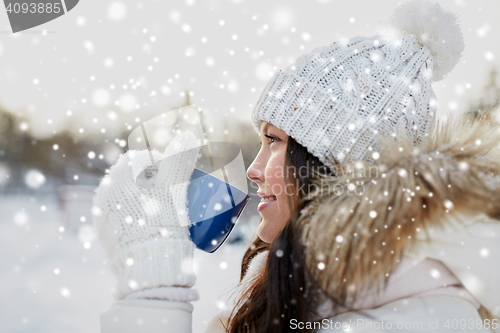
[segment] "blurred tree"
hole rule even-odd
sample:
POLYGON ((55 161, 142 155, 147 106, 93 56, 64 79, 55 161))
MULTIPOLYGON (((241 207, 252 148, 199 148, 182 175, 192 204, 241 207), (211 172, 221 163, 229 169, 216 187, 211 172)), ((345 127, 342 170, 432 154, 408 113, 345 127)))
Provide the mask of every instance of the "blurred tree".
POLYGON ((500 105, 500 87, 498 73, 497 69, 493 68, 490 72, 488 82, 485 87, 479 99, 471 105, 465 115, 475 118, 482 116, 491 118, 491 121, 496 122, 498 121, 491 115, 492 111, 497 109, 500 105))
MULTIPOLYGON (((104 145, 100 143, 89 142, 84 139, 77 139, 67 131, 63 131, 45 139, 37 139, 33 137, 22 120, 0 106, 0 160, 8 166, 11 179, 22 179, 25 170, 33 168, 38 170, 47 176, 57 179, 59 183, 73 183, 73 174, 78 173, 88 176, 93 182, 101 176, 109 165, 107 160, 98 156, 104 145), (96 152, 96 158, 90 159, 88 155, 90 151, 96 152)), ((18 186, 23 182, 13 181, 18 186)), ((104 142, 109 141, 103 137, 104 142)), ((122 151, 124 149, 115 145, 122 151)))

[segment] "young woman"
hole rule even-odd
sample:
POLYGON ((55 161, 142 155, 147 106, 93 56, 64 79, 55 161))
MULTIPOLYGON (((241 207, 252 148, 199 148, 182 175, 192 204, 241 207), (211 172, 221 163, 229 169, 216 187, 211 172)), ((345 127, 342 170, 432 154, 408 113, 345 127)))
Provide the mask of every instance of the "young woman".
MULTIPOLYGON (((257 185, 262 201, 259 205, 260 222, 256 239, 243 258, 239 293, 233 307, 218 314, 205 328, 205 332, 376 332, 395 331, 446 332, 464 330, 469 332, 500 331, 500 265, 498 261, 500 253, 500 133, 489 118, 474 119, 453 117, 443 125, 435 123, 436 103, 431 83, 444 77, 457 63, 463 48, 462 38, 455 15, 428 1, 414 1, 398 8, 392 17, 399 34, 392 36, 356 37, 345 43, 333 43, 302 56, 291 66, 275 75, 264 90, 252 114, 253 121, 262 141, 262 147, 246 174, 257 185)), ((193 136, 186 133, 176 137, 163 154, 155 151, 155 161, 180 151, 178 162, 148 167, 149 155, 144 151, 130 151, 122 155, 103 180, 94 197, 96 233, 106 252, 111 269, 118 279, 115 305, 101 316, 102 332, 191 332, 191 301, 199 297, 191 288, 195 279, 190 263, 194 246, 186 228, 181 228, 170 198, 159 188, 140 188, 135 185, 136 176, 145 168, 156 173, 155 181, 166 183, 188 179, 196 161, 196 153, 188 149, 198 145, 193 136)), ((186 194, 184 189, 170 195, 182 198, 186 194)))

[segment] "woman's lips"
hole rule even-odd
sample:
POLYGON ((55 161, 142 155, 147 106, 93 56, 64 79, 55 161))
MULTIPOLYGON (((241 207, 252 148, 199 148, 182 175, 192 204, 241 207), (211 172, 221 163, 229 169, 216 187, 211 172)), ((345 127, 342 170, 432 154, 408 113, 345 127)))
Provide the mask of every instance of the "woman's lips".
POLYGON ((258 206, 258 210, 259 212, 261 211, 270 205, 271 205, 277 201, 275 198, 274 200, 272 200, 264 202, 260 202, 258 206))

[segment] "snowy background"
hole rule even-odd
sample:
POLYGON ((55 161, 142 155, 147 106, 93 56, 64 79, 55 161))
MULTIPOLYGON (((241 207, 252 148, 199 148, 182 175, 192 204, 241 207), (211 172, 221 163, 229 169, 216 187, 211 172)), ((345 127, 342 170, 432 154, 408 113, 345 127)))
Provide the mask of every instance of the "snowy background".
MULTIPOLYGON (((73 10, 55 20, 23 32, 12 34, 6 12, 0 9, 0 253, 2 265, 0 272, 0 320, 2 332, 99 332, 99 314, 108 309, 113 301, 111 295, 114 279, 104 262, 104 255, 91 230, 90 197, 104 171, 125 150, 128 134, 140 121, 152 118, 163 112, 192 103, 203 108, 203 119, 210 140, 235 142, 241 146, 247 168, 259 149, 259 140, 250 123, 250 113, 266 83, 275 71, 285 68, 303 53, 346 37, 374 34, 399 2, 395 0, 373 1, 310 0, 306 1, 223 0, 147 1, 98 1, 82 0, 73 10)), ((496 106, 499 97, 498 62, 500 58, 500 2, 488 0, 440 0, 443 6, 459 14, 466 47, 462 60, 446 79, 434 85, 442 117, 451 112, 469 112, 496 106)), ((224 303, 232 285, 238 280, 240 262, 245 249, 255 236, 257 222, 255 190, 249 183, 252 199, 238 222, 229 242, 212 255, 196 251, 197 288, 202 298, 194 304, 194 332, 201 332, 205 323, 224 303)))
MULTIPOLYGON (((99 331, 99 315, 110 308, 113 301, 111 294, 115 282, 114 277, 104 263, 105 257, 100 245, 93 241, 93 236, 89 225, 83 225, 77 233, 69 233, 61 222, 61 217, 57 209, 57 203, 46 197, 28 196, 2 198, 0 206, 2 219, 0 226, 0 238, 2 263, 0 291, 0 308, 1 332, 34 332, 38 333, 79 332, 86 333, 99 331), (44 212, 40 207, 47 207, 44 212)), ((212 255, 195 249, 194 268, 198 277, 194 287, 200 293, 200 300, 193 302, 193 332, 201 332, 205 324, 217 310, 224 308, 239 279, 239 268, 246 247, 244 243, 225 244, 212 255)))

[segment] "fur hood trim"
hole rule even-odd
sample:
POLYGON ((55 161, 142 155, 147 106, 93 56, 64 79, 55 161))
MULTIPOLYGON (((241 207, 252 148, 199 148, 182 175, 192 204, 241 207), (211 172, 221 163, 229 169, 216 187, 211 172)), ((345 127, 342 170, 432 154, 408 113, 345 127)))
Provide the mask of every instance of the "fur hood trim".
POLYGON ((437 123, 427 138, 417 148, 408 142, 397 143, 384 139, 377 164, 357 163, 338 165, 339 177, 322 176, 314 181, 317 187, 306 199, 309 203, 302 211, 297 223, 302 230, 303 240, 306 247, 306 264, 319 285, 339 302, 349 305, 365 290, 381 288, 406 252, 414 248, 417 238, 427 234, 430 229, 444 229, 450 217, 470 216, 476 214, 483 214, 492 219, 500 219, 500 130, 493 122, 491 114, 478 119, 453 117, 444 123, 437 123))

